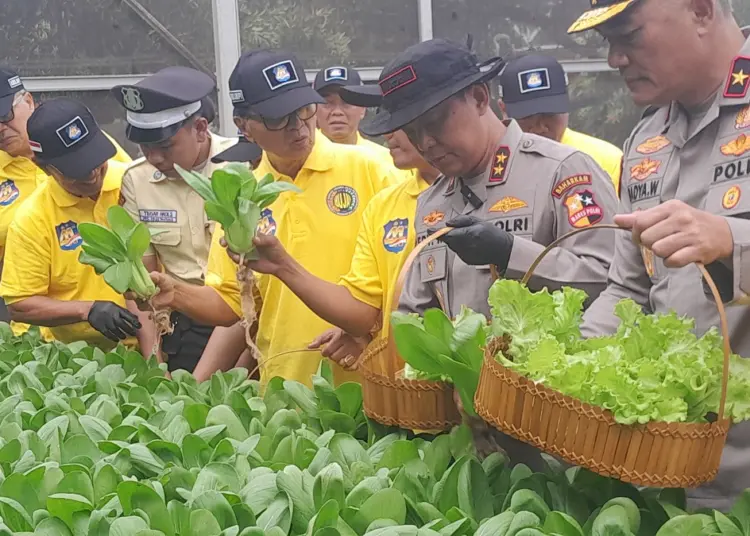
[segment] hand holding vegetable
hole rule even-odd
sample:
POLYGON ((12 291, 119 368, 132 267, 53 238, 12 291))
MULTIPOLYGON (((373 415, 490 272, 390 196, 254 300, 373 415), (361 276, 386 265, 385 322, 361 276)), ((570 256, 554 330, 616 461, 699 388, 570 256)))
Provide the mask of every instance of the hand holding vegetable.
POLYGON ((110 340, 117 342, 136 335, 137 330, 142 327, 137 317, 129 311, 111 302, 105 301, 95 301, 88 314, 87 320, 91 326, 110 340))
POLYGON ((484 221, 472 216, 458 216, 445 224, 446 226, 455 228, 440 239, 461 258, 463 262, 469 265, 496 265, 500 271, 506 270, 510 257, 514 240, 513 235, 507 232, 490 221, 484 221))
MULTIPOLYGON (((279 240, 275 236, 269 235, 259 234, 252 240, 257 254, 257 260, 248 259, 244 259, 245 265, 255 272, 277 276, 280 272, 293 263, 293 260, 279 240)), ((227 252, 232 260, 239 265, 241 255, 231 250, 226 240, 223 237, 220 241, 221 245, 227 248, 227 252)))
POLYGON ((322 347, 322 355, 332 360, 347 370, 356 370, 359 358, 371 341, 371 337, 355 337, 338 328, 333 328, 326 331, 316 338, 308 347, 310 349, 318 349, 322 347))

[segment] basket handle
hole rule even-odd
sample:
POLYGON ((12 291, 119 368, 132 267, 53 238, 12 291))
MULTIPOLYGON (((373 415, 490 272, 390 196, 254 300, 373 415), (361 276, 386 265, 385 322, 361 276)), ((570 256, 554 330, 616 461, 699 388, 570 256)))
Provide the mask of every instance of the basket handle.
MULTIPOLYGON (((710 289, 716 303, 720 319, 720 325, 723 341, 723 351, 724 355, 722 385, 718 417, 720 421, 724 420, 729 371, 729 361, 731 353, 728 325, 725 308, 717 287, 713 279, 702 263, 696 261, 696 265, 705 279, 710 289)), ((559 237, 548 245, 539 255, 534 261, 529 268, 521 281, 522 284, 526 285, 532 276, 535 270, 550 251, 556 247, 563 241, 580 233, 600 229, 606 229, 625 230, 614 224, 601 224, 583 228, 576 229, 559 237)))

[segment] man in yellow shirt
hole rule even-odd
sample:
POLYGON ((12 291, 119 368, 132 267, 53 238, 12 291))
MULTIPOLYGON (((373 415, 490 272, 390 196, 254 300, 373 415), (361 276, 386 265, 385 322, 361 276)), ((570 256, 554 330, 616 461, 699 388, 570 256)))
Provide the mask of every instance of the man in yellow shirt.
POLYGON ((38 106, 28 120, 28 142, 34 153, 34 160, 53 180, 46 181, 29 198, 10 225, 7 244, 5 268, 0 285, 0 293, 8 305, 12 318, 20 322, 48 327, 55 338, 65 343, 82 340, 107 349, 134 336, 141 325, 136 315, 127 310, 125 299, 108 286, 102 277, 97 276, 93 268, 78 261, 82 240, 77 227, 82 222, 106 223, 107 210, 118 202, 121 181, 126 165, 107 161, 115 155, 115 147, 102 132, 88 109, 81 103, 72 99, 61 98, 48 101, 38 106))
POLYGON ((524 131, 545 137, 573 147, 590 156, 609 174, 618 193, 619 187, 623 152, 615 146, 607 142, 570 129, 568 125, 570 106, 567 84, 568 78, 561 64, 551 57, 540 55, 527 55, 509 62, 500 75, 501 98, 499 104, 507 118, 515 119, 524 131))
MULTIPOLYGON (((262 233, 275 235, 294 258, 313 274, 328 281, 336 281, 349 269, 363 212, 372 197, 395 181, 391 169, 366 151, 333 142, 316 133, 316 107, 324 100, 304 81, 304 69, 293 56, 279 51, 258 50, 243 55, 229 80, 230 94, 235 107, 235 122, 247 139, 256 143, 263 149, 263 157, 255 173, 258 178, 270 173, 278 181, 293 182, 303 193, 286 192, 261 214, 259 229, 262 233)), ((261 353, 261 381, 279 376, 309 384, 322 358, 321 354, 304 351, 314 338, 331 326, 315 315, 277 279, 259 275, 257 282, 263 304, 258 321, 257 345, 261 353), (274 357, 283 352, 291 352, 281 358, 274 357)), ((237 268, 219 242, 219 233, 215 233, 209 256, 206 284, 210 288, 193 286, 156 273, 151 276, 162 291, 156 302, 157 306, 169 306, 205 323, 231 325, 241 316, 240 299, 236 275, 237 268)), ((336 381, 359 378, 335 366, 336 381)))

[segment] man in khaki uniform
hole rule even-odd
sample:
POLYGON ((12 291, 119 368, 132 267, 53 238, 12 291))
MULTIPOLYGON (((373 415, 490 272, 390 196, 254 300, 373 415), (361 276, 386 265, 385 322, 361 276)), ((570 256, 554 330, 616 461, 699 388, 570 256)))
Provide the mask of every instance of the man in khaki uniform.
MULTIPOLYGON (((123 178, 120 202, 133 217, 159 233, 152 236, 152 245, 143 259, 149 271, 156 271, 160 264, 165 272, 183 281, 203 285, 214 223, 209 221, 204 210, 204 200, 176 173, 175 164, 210 175, 220 165, 212 164, 211 158, 232 146, 237 140, 223 138, 208 131, 216 113, 208 95, 215 89, 214 80, 199 71, 182 67, 168 67, 132 86, 116 86, 111 92, 127 111, 128 128, 126 134, 129 140, 139 144, 145 156, 133 163, 123 178)), ((193 321, 183 314, 175 313, 171 316, 176 331, 163 339, 162 350, 168 357, 169 371, 181 368, 194 371, 214 329, 193 321)))
MULTIPOLYGON (((378 135, 402 129, 428 162, 445 175, 419 196, 415 221, 417 242, 424 240, 433 229, 446 225, 458 228, 423 250, 408 275, 398 306, 402 311, 422 313, 429 308, 442 306, 449 316, 455 317, 463 304, 489 316, 488 292, 492 282, 489 265, 494 264, 507 278, 520 278, 546 245, 569 230, 611 221, 618 204, 608 176, 587 155, 544 138, 523 133, 515 121, 502 122, 491 110, 487 83, 504 66, 501 59, 479 65, 473 52, 438 38, 412 46, 387 65, 378 81, 383 95, 382 106, 372 122, 362 127, 365 134, 378 135)), ((578 235, 550 254, 541 264, 530 284, 534 289, 565 284, 583 288, 593 296, 604 288, 612 251, 613 230, 578 235)), ((541 460, 536 449, 504 436, 500 441, 515 461, 541 467, 541 460)))
MULTIPOLYGON (((609 41, 611 66, 620 70, 637 105, 651 105, 625 144, 620 215, 614 221, 632 233, 618 233, 607 288, 585 313, 583 332, 590 337, 615 331, 619 323, 612 313, 617 302, 624 298, 633 299, 651 313, 674 311, 694 318, 698 335, 720 322, 716 306, 693 262, 703 262, 714 276, 726 302, 743 301, 750 292, 750 81, 750 32, 740 30, 726 1, 637 0, 613 2, 600 0, 571 27, 571 32, 595 28, 609 41)), ((750 423, 742 423, 731 428, 717 479, 688 493, 691 506, 728 510, 750 481, 750 423)), ((750 311, 745 306, 727 308, 732 351, 750 358, 750 311)))

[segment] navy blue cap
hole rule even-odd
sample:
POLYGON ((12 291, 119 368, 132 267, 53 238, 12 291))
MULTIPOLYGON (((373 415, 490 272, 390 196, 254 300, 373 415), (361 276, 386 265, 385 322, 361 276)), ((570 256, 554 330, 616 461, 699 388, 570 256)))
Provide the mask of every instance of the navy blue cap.
POLYGON ((570 105, 567 87, 567 76, 561 64, 552 57, 541 55, 527 55, 509 62, 500 75, 499 79, 502 99, 505 104, 507 115, 514 119, 521 119, 538 114, 556 114, 569 113, 570 105))
POLYGON ((82 103, 72 98, 56 98, 40 103, 28 119, 27 128, 30 146, 36 157, 41 163, 55 166, 66 178, 84 180, 97 168, 116 155, 116 148, 101 130, 89 109, 82 103))
POLYGON ((127 138, 134 143, 143 144, 159 143, 174 136, 187 120, 199 112, 205 103, 204 99, 212 93, 216 87, 212 78, 203 72, 185 67, 167 67, 133 85, 117 85, 110 92, 127 111, 128 127, 126 133, 127 138))
POLYGON ((5 116, 9 114, 12 108, 14 98, 17 93, 24 89, 23 82, 17 72, 7 67, 0 67, 0 116, 5 116))
POLYGON ((242 54, 229 79, 230 98, 236 110, 247 110, 268 119, 280 119, 303 107, 315 103, 325 103, 324 99, 308 84, 303 67, 294 55, 279 51, 257 50, 242 54))
POLYGON ((212 163, 236 162, 245 163, 252 163, 259 159, 262 155, 262 149, 256 143, 248 141, 244 136, 240 136, 238 142, 234 145, 211 158, 212 163))
POLYGON ((383 97, 381 89, 378 84, 369 84, 371 85, 348 86, 342 86, 339 93, 343 101, 354 106, 365 107, 379 107, 382 103, 383 97))
POLYGON ((348 67, 342 66, 333 66, 322 69, 318 72, 313 83, 313 88, 319 92, 324 89, 334 86, 355 86, 362 85, 361 77, 357 71, 348 67))

